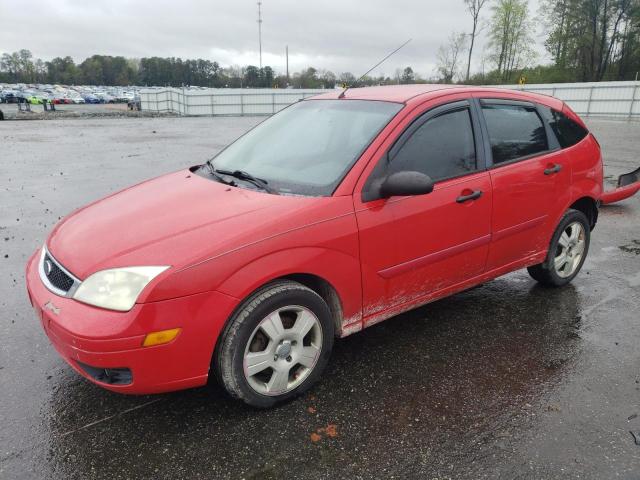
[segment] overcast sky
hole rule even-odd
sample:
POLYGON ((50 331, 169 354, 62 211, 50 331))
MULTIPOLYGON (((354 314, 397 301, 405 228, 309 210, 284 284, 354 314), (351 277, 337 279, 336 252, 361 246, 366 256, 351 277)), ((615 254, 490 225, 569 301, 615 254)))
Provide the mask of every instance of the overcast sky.
MULTIPOLYGON (((258 64, 257 3, 251 0, 0 0, 0 53, 26 48, 36 56, 47 60, 57 56, 71 55, 78 62, 93 54, 122 55, 128 57, 154 56, 192 58, 198 57, 218 61, 222 66, 258 64)), ((263 0, 263 65, 271 65, 277 72, 284 72, 284 45, 289 45, 290 70, 294 72, 308 66, 331 70, 338 74, 347 70, 359 75, 408 38, 413 41, 373 73, 392 75, 396 69, 410 65, 420 74, 427 77, 433 75, 437 49, 452 31, 469 32, 471 20, 462 0, 365 0, 357 1, 333 0, 309 1, 263 0)), ((481 39, 475 54, 475 68, 479 69, 485 41, 481 39)), ((543 38, 540 30, 536 35, 540 56, 544 60, 543 38)), ((538 0, 529 0, 531 16, 538 14, 538 0)), ((485 7, 483 18, 489 19, 490 9, 485 7)))

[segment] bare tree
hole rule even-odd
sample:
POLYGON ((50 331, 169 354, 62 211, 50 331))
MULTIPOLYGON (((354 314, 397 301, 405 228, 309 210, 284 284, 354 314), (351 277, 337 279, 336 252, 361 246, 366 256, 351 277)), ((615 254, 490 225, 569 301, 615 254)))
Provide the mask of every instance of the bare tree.
POLYGON ((338 80, 342 83, 346 85, 353 85, 356 80, 356 77, 350 72, 342 72, 338 78, 338 80))
POLYGON ((473 49, 474 47, 475 39, 479 33, 478 28, 480 12, 487 0, 464 0, 468 10, 472 17, 473 23, 472 33, 470 35, 470 44, 469 48, 467 65, 466 74, 466 81, 468 81, 470 77, 470 69, 473 49))
POLYGON ((442 76, 444 83, 452 83, 455 77, 458 75, 459 67, 460 54, 464 49, 466 45, 466 35, 463 33, 457 33, 453 32, 450 36, 446 45, 440 46, 437 55, 437 70, 442 76))

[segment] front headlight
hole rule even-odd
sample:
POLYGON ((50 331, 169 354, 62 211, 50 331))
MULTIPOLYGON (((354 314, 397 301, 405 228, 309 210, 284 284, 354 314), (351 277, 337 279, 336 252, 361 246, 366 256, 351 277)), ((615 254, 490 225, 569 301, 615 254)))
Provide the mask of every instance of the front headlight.
POLYGON ((142 290, 157 276, 168 268, 168 266, 143 266, 139 267, 130 267, 111 269, 96 272, 83 281, 72 297, 81 302, 107 309, 122 311, 127 311, 132 308, 142 290))

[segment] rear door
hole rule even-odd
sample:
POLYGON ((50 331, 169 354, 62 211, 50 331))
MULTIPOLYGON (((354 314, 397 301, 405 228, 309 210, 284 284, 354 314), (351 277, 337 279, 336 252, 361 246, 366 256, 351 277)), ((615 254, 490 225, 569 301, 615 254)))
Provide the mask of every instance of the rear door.
POLYGON ((482 273, 484 269, 490 239, 491 189, 489 174, 485 169, 482 148, 476 148, 482 141, 477 113, 466 100, 439 106, 398 127, 393 146, 383 154, 362 189, 362 195, 356 194, 354 199, 360 238, 365 317, 406 304, 416 303, 433 293, 482 273), (419 171, 428 175, 436 182, 433 192, 424 195, 383 199, 367 197, 371 186, 388 174, 398 171, 419 171))
POLYGON ((492 229, 492 238, 487 264, 488 271, 517 264, 546 250, 557 219, 570 197, 571 166, 547 124, 542 119, 541 112, 534 103, 511 100, 485 98, 478 102, 482 113, 485 142, 490 148, 487 154, 493 192, 492 229))

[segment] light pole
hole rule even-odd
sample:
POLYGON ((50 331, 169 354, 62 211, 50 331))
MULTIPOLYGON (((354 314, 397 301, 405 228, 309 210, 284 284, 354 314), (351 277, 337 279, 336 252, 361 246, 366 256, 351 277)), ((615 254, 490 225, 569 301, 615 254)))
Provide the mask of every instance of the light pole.
POLYGON ((260 69, 262 69, 262 51, 261 30, 262 21, 261 12, 261 8, 262 2, 258 0, 257 4, 258 8, 258 18, 257 23, 258 21, 259 39, 259 61, 260 69))

